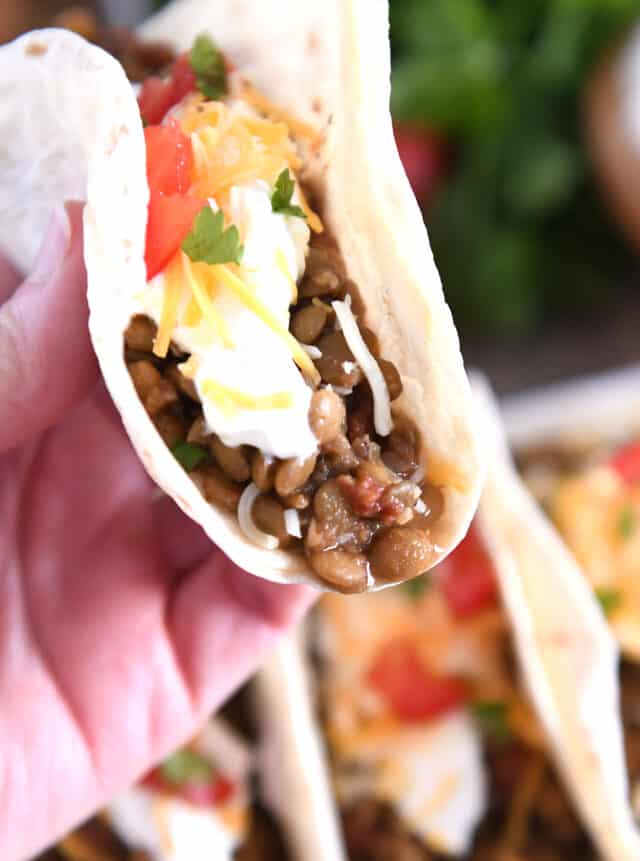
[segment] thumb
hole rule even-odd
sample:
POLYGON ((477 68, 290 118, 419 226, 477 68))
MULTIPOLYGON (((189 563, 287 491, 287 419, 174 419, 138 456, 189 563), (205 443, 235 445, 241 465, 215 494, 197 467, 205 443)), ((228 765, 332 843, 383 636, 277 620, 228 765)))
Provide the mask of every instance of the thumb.
POLYGON ((57 422, 89 388, 97 376, 96 361, 89 341, 86 290, 86 276, 83 259, 82 226, 82 205, 75 203, 54 212, 33 271, 13 295, 0 309, 0 401, 2 417, 0 424, 0 454, 57 422))

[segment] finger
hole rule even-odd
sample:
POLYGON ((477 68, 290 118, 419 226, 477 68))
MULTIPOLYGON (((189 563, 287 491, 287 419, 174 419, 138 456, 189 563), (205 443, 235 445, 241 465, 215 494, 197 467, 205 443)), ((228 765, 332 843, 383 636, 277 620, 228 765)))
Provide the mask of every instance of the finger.
POLYGON ((0 398, 3 420, 0 424, 0 452, 12 447, 56 422, 87 392, 97 376, 97 366, 90 344, 87 322, 86 277, 83 260, 82 231, 82 208, 78 203, 66 208, 66 218, 61 212, 54 214, 34 271, 0 309, 0 398))
POLYGON ((15 292, 21 281, 21 277, 18 271, 9 260, 0 255, 0 305, 4 303, 15 292))
POLYGON ((306 586, 277 584, 249 575, 236 566, 217 548, 208 558, 177 586, 168 609, 168 628, 173 637, 175 651, 187 686, 191 693, 194 710, 203 719, 254 672, 283 633, 301 618, 318 596, 318 592, 306 586))
POLYGON ((180 510, 172 499, 163 495, 153 506, 158 538, 163 555, 167 562, 168 567, 179 575, 191 570, 210 555, 212 547, 212 543, 202 528, 180 510))

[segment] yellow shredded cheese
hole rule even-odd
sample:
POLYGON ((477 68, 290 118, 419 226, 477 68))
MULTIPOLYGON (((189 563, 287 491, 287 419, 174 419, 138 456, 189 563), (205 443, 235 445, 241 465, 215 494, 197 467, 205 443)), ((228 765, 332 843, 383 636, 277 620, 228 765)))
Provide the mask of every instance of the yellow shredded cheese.
POLYGON ((167 266, 164 273, 165 280, 164 285, 164 297, 161 317, 153 347, 153 353, 160 358, 166 357, 177 320, 178 310, 181 293, 182 283, 180 254, 175 254, 167 266))
POLYGON ((291 304, 296 304, 298 297, 298 292, 297 285, 290 273, 285 254, 281 248, 277 248, 275 256, 277 266, 289 283, 292 295, 291 304))
POLYGON ((179 365, 178 367, 185 379, 193 380, 198 368, 198 361, 197 357, 192 355, 189 359, 179 365))
POLYGON ((300 207, 303 211, 307 219, 307 222, 311 230, 316 233, 324 233, 324 227, 322 222, 318 215, 310 208, 299 182, 297 185, 297 192, 298 194, 300 207))
POLYGON ((318 136, 318 131, 310 124, 300 120, 293 116, 289 112, 273 103, 265 96, 248 83, 245 82, 242 93, 243 99, 257 109, 271 118, 284 122, 294 136, 307 138, 314 141, 318 136))
POLYGON ((291 333, 281 324, 271 310, 263 305, 249 286, 231 270, 230 266, 225 264, 218 264, 211 267, 219 279, 236 294, 243 304, 256 314, 266 325, 286 343, 296 363, 315 385, 320 382, 320 376, 311 359, 291 333))
POLYGON ((189 287, 201 313, 210 323, 214 332, 223 342, 226 347, 233 347, 233 343, 229 335, 227 325, 223 318, 216 310, 209 295, 207 281, 211 279, 210 268, 206 263, 193 263, 185 253, 181 251, 182 267, 185 279, 189 287))
POLYGON ((264 410, 287 409, 291 407, 293 403, 292 393, 284 391, 262 396, 249 395, 240 391, 224 385, 212 379, 208 379, 202 382, 202 391, 226 416, 233 416, 239 409, 256 410, 264 410))

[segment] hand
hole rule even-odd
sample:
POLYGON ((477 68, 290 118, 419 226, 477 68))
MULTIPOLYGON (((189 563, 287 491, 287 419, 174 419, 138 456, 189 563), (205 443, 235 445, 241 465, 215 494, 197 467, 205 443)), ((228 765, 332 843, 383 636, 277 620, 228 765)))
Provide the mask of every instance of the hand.
POLYGON ((312 590, 297 586, 276 586, 238 570, 168 498, 160 498, 140 464, 101 383, 88 336, 80 205, 73 205, 54 217, 34 273, 17 289, 18 276, 6 262, 0 266, 0 838, 0 856, 7 861, 26 858, 60 836, 193 734, 215 707, 254 670, 279 633, 294 622, 312 601, 312 590))

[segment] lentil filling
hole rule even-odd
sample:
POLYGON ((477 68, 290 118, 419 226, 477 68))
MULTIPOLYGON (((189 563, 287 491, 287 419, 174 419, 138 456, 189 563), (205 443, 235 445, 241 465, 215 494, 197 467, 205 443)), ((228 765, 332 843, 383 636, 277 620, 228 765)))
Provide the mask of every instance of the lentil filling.
MULTIPOLYGON (((125 334, 125 356, 130 375, 144 407, 167 446, 174 451, 184 442, 200 446, 197 463, 187 465, 191 477, 208 501, 234 513, 245 489, 252 481, 259 493, 250 510, 256 528, 276 539, 278 547, 304 553, 316 575, 325 583, 345 593, 365 591, 373 578, 376 582, 408 579, 428 569, 434 552, 430 534, 431 524, 441 513, 443 501, 440 489, 422 480, 418 462, 418 433, 408 420, 396 419, 394 428, 385 438, 375 433, 372 391, 367 380, 351 352, 330 302, 348 297, 357 302, 356 286, 348 280, 335 242, 322 235, 312 239, 297 299, 291 310, 290 330, 299 342, 307 346, 321 378, 312 395, 308 419, 319 450, 306 460, 269 458, 252 446, 229 447, 207 430, 194 385, 177 367, 189 358, 172 343, 165 359, 153 354, 156 325, 148 316, 134 316, 125 334)), ((379 355, 377 340, 373 332, 361 327, 361 335, 379 365, 392 401, 402 393, 402 383, 395 365, 379 355)))

